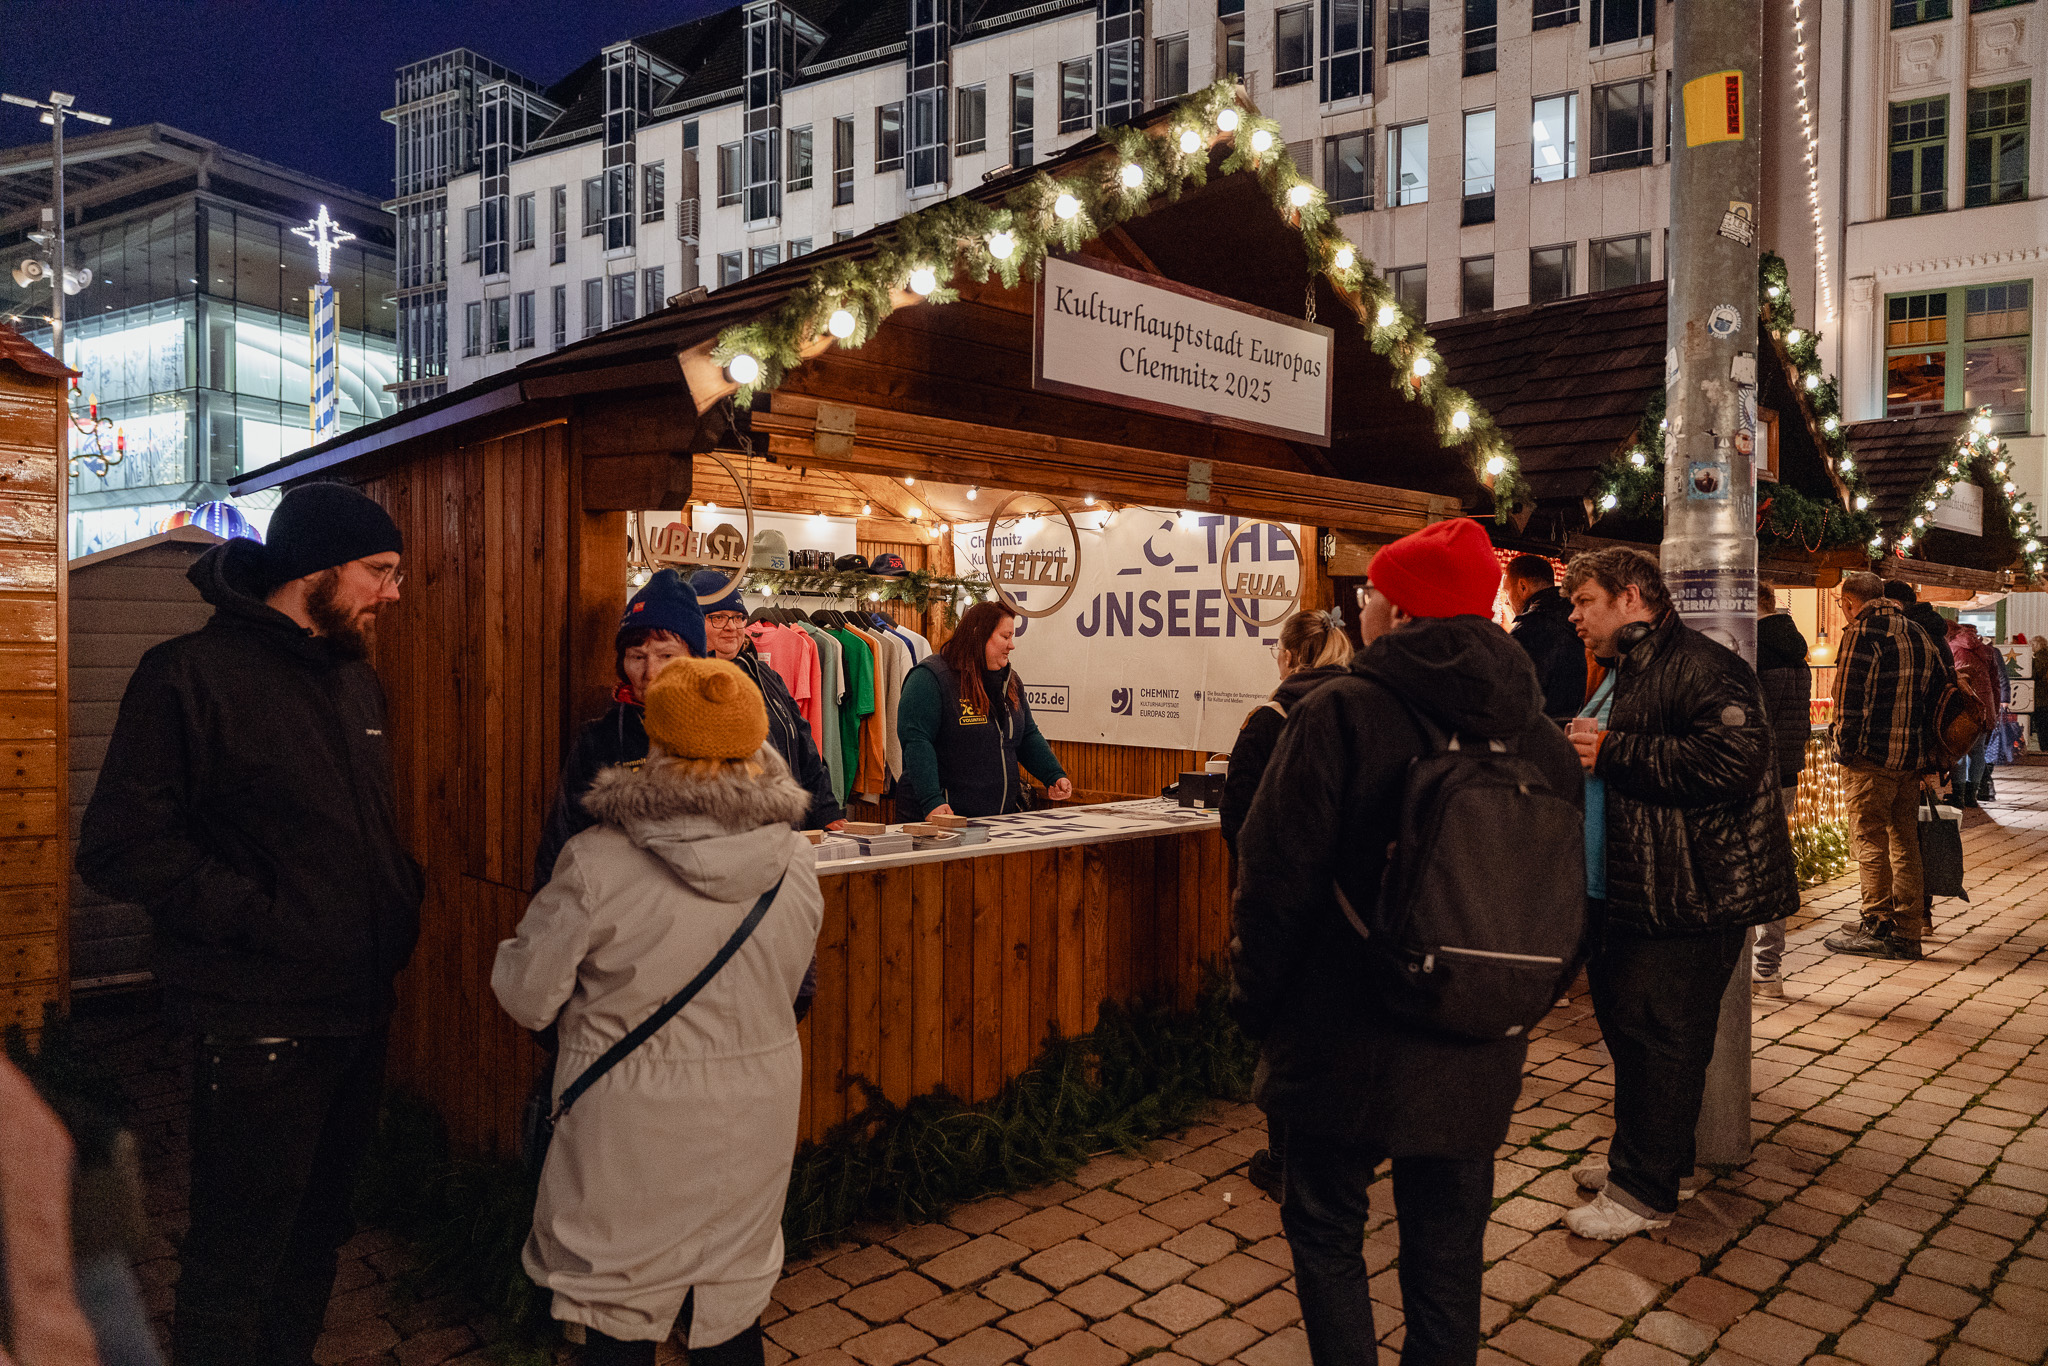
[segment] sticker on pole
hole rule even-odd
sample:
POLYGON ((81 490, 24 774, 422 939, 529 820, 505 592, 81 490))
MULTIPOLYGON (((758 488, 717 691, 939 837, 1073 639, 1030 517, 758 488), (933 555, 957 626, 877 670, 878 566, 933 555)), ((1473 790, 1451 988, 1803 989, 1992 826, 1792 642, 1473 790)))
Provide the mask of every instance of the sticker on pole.
POLYGON ((1709 332, 1718 340, 1725 340, 1732 336, 1740 326, 1742 317, 1740 310, 1733 305, 1723 304, 1714 307, 1709 316, 1708 325, 1709 332))
POLYGON ((1729 201, 1728 211, 1723 215, 1718 230, 1718 235, 1732 240, 1745 247, 1753 245, 1755 240, 1755 228, 1753 204, 1742 201, 1729 201))
POLYGON ((1689 501, 1727 501, 1730 495, 1731 472, 1729 462, 1724 459, 1711 460, 1694 460, 1689 463, 1687 491, 1689 501))
POLYGON ((1744 75, 1738 68, 1711 73, 1685 83, 1682 90, 1687 147, 1693 147, 1718 142, 1743 140, 1746 135, 1744 108, 1744 75))

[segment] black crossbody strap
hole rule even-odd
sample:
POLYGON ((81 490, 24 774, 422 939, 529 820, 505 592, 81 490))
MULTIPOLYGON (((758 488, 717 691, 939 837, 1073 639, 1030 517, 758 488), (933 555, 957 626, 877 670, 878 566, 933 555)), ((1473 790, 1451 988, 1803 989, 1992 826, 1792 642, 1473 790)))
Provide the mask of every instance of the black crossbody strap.
POLYGON ((551 1126, 558 1122, 574 1102, 610 1070, 665 1025, 704 988, 739 950, 761 922, 780 891, 782 880, 778 882, 761 896, 711 961, 684 987, 583 1071, 563 1092, 549 1118, 551 1126))

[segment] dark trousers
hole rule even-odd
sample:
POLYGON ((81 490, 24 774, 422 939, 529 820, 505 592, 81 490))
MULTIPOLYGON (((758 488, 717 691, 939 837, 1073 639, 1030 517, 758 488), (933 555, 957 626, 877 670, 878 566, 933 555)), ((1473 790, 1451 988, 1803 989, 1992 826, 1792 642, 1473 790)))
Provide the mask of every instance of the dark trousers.
MULTIPOLYGON (((1391 1166, 1401 1251, 1397 1266, 1407 1333, 1401 1356, 1405 1366, 1471 1366, 1479 1349, 1483 1241, 1492 1206, 1493 1164, 1491 1158, 1396 1157, 1391 1166)), ((1281 1218, 1294 1261, 1298 1296, 1314 1366, 1368 1366, 1378 1360, 1368 1276, 1362 1252, 1370 1186, 1380 1153, 1291 1131, 1287 1135, 1281 1218)))
POLYGON ((309 1366, 333 1288, 339 1247, 354 1233, 350 1204, 357 1169, 375 1133, 387 1041, 381 1032, 353 1037, 315 1037, 271 1042, 199 1043, 190 1129, 191 1165, 190 1226, 182 1248, 172 1341, 174 1366, 309 1366))
POLYGON ((1609 1159, 1609 1183, 1649 1213, 1666 1216, 1677 1209, 1679 1182, 1694 1170, 1696 1131, 1722 1000, 1748 932, 1733 928, 1698 936, 1659 939, 1609 933, 1587 967, 1591 998, 1615 1072, 1615 1132, 1609 1159))

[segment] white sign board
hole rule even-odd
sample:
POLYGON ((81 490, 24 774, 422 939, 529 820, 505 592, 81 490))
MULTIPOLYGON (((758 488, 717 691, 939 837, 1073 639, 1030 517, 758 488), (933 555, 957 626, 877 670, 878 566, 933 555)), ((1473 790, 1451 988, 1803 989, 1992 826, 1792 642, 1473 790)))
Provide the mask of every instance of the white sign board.
MULTIPOLYGON (((1260 633, 1228 610, 1220 559, 1242 518, 1197 514, 1184 529, 1173 515, 1126 507, 1104 531, 1099 513, 1076 512, 1083 550, 1073 594, 1053 616, 1018 621, 1014 660, 1040 729, 1052 739, 1215 751, 1230 750, 1245 715, 1268 698, 1279 681, 1276 660, 1277 624, 1260 633)), ((1269 524, 1238 538, 1231 574, 1282 574, 1297 584, 1301 568, 1285 533, 1269 524)), ((996 555, 1063 548, 1070 541, 1063 520, 1043 517, 1034 532, 1013 521, 998 527, 996 555)), ((984 524, 954 529, 955 561, 962 575, 984 573, 989 551, 984 524)), ((1066 590, 1064 586, 1010 588, 1026 607, 1050 602, 1066 590)))
POLYGON ((1930 517, 1931 525, 1974 536, 1983 536, 1984 494, 1980 485, 1965 481, 1954 485, 1947 499, 1938 499, 1930 517))
POLYGON ((1034 344, 1034 388, 1118 406, 1223 425, 1327 446, 1331 444, 1333 330, 1096 260, 1047 258, 1039 283, 1034 344))

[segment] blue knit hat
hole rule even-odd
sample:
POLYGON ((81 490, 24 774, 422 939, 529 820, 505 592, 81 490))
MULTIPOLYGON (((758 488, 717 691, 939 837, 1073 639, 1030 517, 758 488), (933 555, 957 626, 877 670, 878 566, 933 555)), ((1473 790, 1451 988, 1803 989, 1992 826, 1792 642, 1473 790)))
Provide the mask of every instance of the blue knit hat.
POLYGON ((633 630, 659 630, 675 634, 688 646, 694 656, 703 657, 707 652, 703 610, 699 607, 696 595, 674 569, 661 569, 629 601, 619 625, 617 647, 623 649, 624 634, 633 630))
MULTIPOLYGON (((748 612, 736 582, 731 591, 717 600, 703 604, 702 611, 705 616, 721 612, 733 612, 745 616, 748 612)), ((699 571, 692 576, 689 586, 697 594, 713 592, 725 585, 730 575, 719 570, 707 569, 699 571)))

